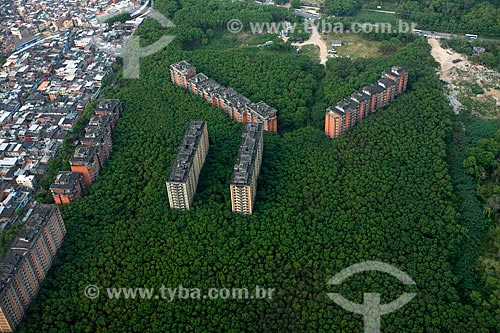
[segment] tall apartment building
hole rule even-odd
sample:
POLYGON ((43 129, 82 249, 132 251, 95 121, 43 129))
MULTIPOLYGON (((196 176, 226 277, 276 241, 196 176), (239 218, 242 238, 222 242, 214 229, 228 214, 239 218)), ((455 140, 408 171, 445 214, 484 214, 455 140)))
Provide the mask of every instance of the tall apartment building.
POLYGON ((171 78, 172 82, 177 85, 184 87, 184 88, 188 88, 188 79, 189 79, 196 74, 196 68, 185 61, 181 61, 170 66, 171 78))
POLYGON ((170 174, 166 182, 167 191, 170 207, 171 209, 187 210, 191 208, 194 195, 196 191, 199 175, 205 161, 207 153, 209 148, 208 131, 206 122, 202 121, 191 121, 188 126, 185 132, 178 150, 178 153, 173 163, 170 174))
POLYGON ((352 128, 360 119, 360 107, 358 103, 351 99, 346 98, 342 100, 342 101, 335 105, 327 108, 327 116, 325 120, 325 131, 329 136, 333 138, 338 137, 342 133, 352 128))
POLYGON ((35 298, 46 275, 51 266, 57 250, 61 245, 66 232, 65 226, 59 211, 56 205, 36 205, 26 223, 22 226, 10 248, 4 257, 0 265, 0 332, 13 332, 21 321, 31 301, 35 298))
POLYGON ((95 114, 99 116, 108 116, 111 120, 111 128, 113 129, 116 125, 116 123, 122 112, 122 104, 119 99, 105 99, 98 104, 96 109, 95 114))
POLYGON ((82 197, 85 186, 82 173, 66 171, 60 171, 57 176, 55 182, 51 185, 50 190, 53 196, 55 203, 59 205, 71 203, 76 201, 82 197))
POLYGON ((170 65, 171 78, 173 83, 185 87, 191 92, 198 95, 203 98, 213 106, 223 109, 225 114, 233 120, 243 123, 251 122, 262 123, 264 130, 277 132, 277 110, 263 102, 254 103, 244 96, 238 93, 234 89, 224 87, 203 73, 196 73, 196 68, 185 61, 170 65))
MULTIPOLYGON (((209 80, 209 77, 207 76, 203 73, 198 73, 189 78, 187 82, 187 86, 188 90, 194 94, 199 94, 198 91, 199 87, 201 87, 202 82, 205 82, 209 80)), ((201 95, 203 95, 203 91, 202 90, 201 95)), ((175 74, 170 74, 173 75, 175 74)))
POLYGON ((116 126, 117 121, 121 114, 122 110, 122 106, 120 100, 114 99, 106 99, 108 100, 104 100, 99 103, 96 109, 96 115, 106 116, 110 117, 111 121, 111 125, 112 129, 116 126))
POLYGON ((82 173, 83 179, 86 187, 89 187, 99 174, 100 169, 100 165, 97 153, 97 148, 93 146, 87 146, 81 145, 76 148, 74 156, 70 159, 71 171, 76 172, 82 173))
POLYGON ((350 98, 353 103, 357 104, 357 106, 359 110, 359 121, 361 121, 365 118, 370 114, 370 105, 371 97, 367 95, 362 92, 357 91, 352 94, 350 98))
POLYGON ((248 114, 249 122, 256 123, 261 123, 264 131, 272 131, 277 132, 277 110, 271 107, 267 104, 262 101, 258 103, 251 103, 248 107, 248 114))
POLYGON ((386 90, 385 94, 386 98, 385 103, 388 104, 399 94, 398 89, 398 83, 386 77, 383 77, 377 81, 377 84, 386 90))
POLYGON ((325 122, 325 133, 332 138, 336 138, 346 131, 353 127, 356 123, 365 119, 368 115, 389 104, 393 99, 406 90, 408 79, 408 70, 400 66, 393 66, 390 71, 384 71, 381 78, 375 83, 369 85, 354 93, 349 97, 344 99, 335 105, 331 106, 326 109, 325 122))
POLYGON ((386 95, 385 97, 386 90, 382 87, 376 83, 373 83, 363 88, 362 91, 364 93, 371 97, 370 106, 370 111, 373 112, 386 105, 386 95))
POLYGON ((111 121, 109 116, 96 115, 91 118, 88 124, 85 129, 85 133, 84 137, 79 140, 85 146, 92 146, 96 147, 97 156, 99 160, 100 168, 102 168, 108 159, 111 154, 112 150, 112 142, 111 121))
POLYGON ((409 73, 408 69, 405 68, 400 66, 393 66, 390 71, 385 71, 381 74, 385 77, 397 82, 398 86, 398 94, 400 94, 406 90, 407 89, 408 77, 409 73))
POLYGON ((256 123, 246 123, 244 127, 237 158, 233 171, 231 179, 230 187, 232 207, 232 211, 246 215, 252 214, 254 207, 254 203, 257 190, 257 180, 259 175, 263 152, 263 131, 262 124, 256 123))

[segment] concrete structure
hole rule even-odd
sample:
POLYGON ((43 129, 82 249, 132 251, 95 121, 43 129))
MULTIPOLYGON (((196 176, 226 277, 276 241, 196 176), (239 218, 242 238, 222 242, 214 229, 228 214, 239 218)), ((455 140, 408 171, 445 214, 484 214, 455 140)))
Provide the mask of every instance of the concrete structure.
POLYGON ((254 103, 244 96, 231 88, 227 88, 222 86, 214 80, 210 78, 203 73, 196 73, 195 67, 184 61, 170 65, 171 78, 173 83, 188 89, 189 91, 202 97, 213 106, 223 109, 225 114, 233 120, 243 123, 251 122, 256 123, 263 123, 263 130, 277 132, 277 110, 268 105, 262 101, 254 103))
POLYGON ((25 187, 31 190, 34 190, 36 186, 36 179, 35 175, 28 175, 20 174, 22 175, 18 175, 16 179, 16 183, 25 187))
POLYGON ((80 139, 81 145, 76 148, 74 156, 70 159, 70 163, 72 172, 60 172, 54 183, 50 188, 55 201, 57 205, 66 204, 78 200, 82 195, 85 188, 89 186, 96 178, 111 154, 112 150, 112 131, 121 113, 122 109, 121 104, 119 100, 103 100, 99 104, 96 110, 96 115, 92 116, 86 128, 84 137, 80 139))
POLYGON ((393 66, 390 71, 384 71, 381 78, 375 83, 369 85, 354 93, 349 97, 344 99, 335 105, 331 106, 326 109, 325 122, 325 133, 332 138, 336 138, 364 119, 370 114, 387 105, 396 97, 407 89, 408 77, 408 70, 400 66, 393 66))
POLYGON ((253 214, 255 198, 257 190, 257 180, 259 175, 263 152, 263 128, 262 124, 256 123, 248 123, 244 125, 244 130, 242 135, 236 163, 234 167, 231 179, 230 187, 232 207, 232 211, 246 215, 253 214))
POLYGON ((383 76, 388 78, 397 82, 398 86, 398 94, 400 94, 406 90, 407 89, 408 77, 409 73, 408 69, 405 68, 400 66, 393 66, 390 71, 384 71, 382 74, 383 76))
POLYGON ((196 191, 199 175, 205 161, 207 153, 209 148, 208 131, 206 122, 202 121, 191 121, 188 126, 185 132, 178 150, 178 153, 173 163, 170 174, 166 182, 166 184, 170 208, 182 210, 188 210, 191 208, 194 195, 196 191))
POLYGON ((171 78, 172 82, 185 88, 188 88, 188 80, 196 74, 196 68, 185 61, 181 61, 170 66, 171 78))
POLYGON ((109 116, 96 115, 91 118, 88 125, 85 129, 85 136, 79 141, 85 146, 92 146, 96 147, 96 150, 99 161, 100 168, 102 168, 107 161, 112 151, 112 144, 111 121, 109 116))
POLYGON ((70 159, 71 171, 76 172, 82 173, 83 179, 86 187, 89 187, 99 174, 100 169, 100 165, 97 153, 97 148, 93 146, 83 146, 81 145, 76 148, 74 156, 70 159))
POLYGON ((65 226, 59 211, 56 205, 36 205, 27 221, 23 226, 0 264, 0 332, 13 332, 21 321, 30 303, 36 296, 45 277, 51 266, 57 250, 61 245, 66 232, 65 226))
POLYGON ((57 176, 55 181, 50 188, 50 190, 53 196, 54 200, 57 205, 68 204, 76 201, 82 197, 85 188, 85 184, 83 180, 83 174, 78 172, 60 171, 57 176))
POLYGON ((111 120, 111 126, 113 130, 116 125, 117 121, 121 114, 123 110, 122 107, 120 100, 114 99, 108 99, 100 102, 97 107, 96 111, 96 115, 107 116, 109 116, 111 120))

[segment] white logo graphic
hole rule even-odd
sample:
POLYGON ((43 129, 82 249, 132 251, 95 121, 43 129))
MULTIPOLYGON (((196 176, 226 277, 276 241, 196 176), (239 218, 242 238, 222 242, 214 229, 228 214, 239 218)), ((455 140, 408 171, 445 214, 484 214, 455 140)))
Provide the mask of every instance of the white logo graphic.
MULTIPOLYGON (((172 42, 175 36, 168 36, 163 36, 154 43, 144 47, 140 47, 140 36, 131 36, 122 52, 123 62, 123 78, 135 79, 139 78, 140 68, 140 58, 148 56, 159 51, 172 42)), ((149 16, 161 24, 163 28, 174 27, 176 25, 159 12, 151 8, 149 16)))
MULTIPOLYGON (((380 333, 380 319, 381 315, 387 314, 395 311, 401 308, 413 299, 416 293, 404 293, 397 299, 387 304, 380 304, 380 293, 364 293, 363 304, 354 303, 338 293, 327 293, 328 297, 341 307, 348 311, 359 314, 364 315, 364 333, 380 333)), ((386 263, 375 261, 367 261, 356 264, 344 269, 338 273, 328 281, 327 285, 336 285, 341 284, 344 280, 353 275, 361 272, 370 271, 378 271, 390 274, 406 285, 416 285, 409 275, 395 267, 386 263)))

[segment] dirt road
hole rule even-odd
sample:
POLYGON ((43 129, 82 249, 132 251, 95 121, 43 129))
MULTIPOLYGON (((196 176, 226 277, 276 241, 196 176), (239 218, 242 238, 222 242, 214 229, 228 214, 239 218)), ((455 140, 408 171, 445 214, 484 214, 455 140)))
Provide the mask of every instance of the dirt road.
POLYGON ((320 63, 324 65, 326 65, 326 63, 329 57, 326 42, 322 39, 320 34, 316 25, 312 23, 306 23, 310 29, 311 29, 312 33, 309 39, 301 43, 293 43, 292 45, 294 46, 301 47, 305 45, 315 45, 319 47, 320 51, 320 63))
POLYGON ((455 64, 451 61, 461 58, 461 55, 457 53, 448 54, 444 48, 442 48, 438 40, 434 38, 429 38, 428 41, 432 48, 431 53, 435 60, 441 65, 440 72, 441 78, 447 82, 451 82, 451 78, 449 74, 450 70, 455 67, 461 68, 465 68, 467 62, 463 61, 455 64))

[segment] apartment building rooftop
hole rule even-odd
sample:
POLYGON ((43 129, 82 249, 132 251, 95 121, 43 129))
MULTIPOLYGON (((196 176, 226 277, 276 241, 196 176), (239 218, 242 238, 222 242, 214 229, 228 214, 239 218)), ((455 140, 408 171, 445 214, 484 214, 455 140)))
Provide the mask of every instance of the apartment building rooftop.
POLYGON ((363 91, 364 92, 370 95, 372 95, 380 93, 384 91, 385 91, 385 89, 379 85, 375 83, 373 83, 367 86, 362 89, 363 91))
POLYGON ((181 73, 182 74, 186 74, 190 71, 197 69, 186 61, 180 61, 180 62, 172 64, 171 65, 170 67, 174 70, 181 73))
POLYGON ((201 73, 198 73, 189 79, 188 82, 198 84, 205 81, 209 79, 208 76, 203 73, 199 72, 201 73))
POLYGON ((344 112, 349 112, 357 110, 358 106, 354 101, 349 98, 345 98, 335 105, 336 108, 344 112))
POLYGON ((226 98, 226 99, 230 97, 234 96, 238 94, 238 92, 231 88, 226 88, 220 92, 221 97, 226 98))
POLYGON ((272 115, 276 115, 277 111, 275 108, 273 108, 261 100, 260 102, 256 103, 251 103, 248 105, 249 109, 250 109, 260 116, 264 118, 272 115))
POLYGON ((336 114, 340 116, 344 116, 346 113, 346 112, 340 109, 335 105, 331 105, 333 106, 329 106, 326 110, 328 111, 326 112, 331 112, 336 114))
POLYGON ((186 129, 180 145, 169 176, 168 181, 175 182, 184 182, 189 173, 189 169, 191 168, 198 144, 199 144, 203 134, 206 123, 205 121, 190 121, 186 129))
POLYGON ((368 101, 372 98, 370 96, 362 91, 356 91, 351 95, 351 99, 356 102, 359 103, 366 101, 368 101))
POLYGON ((251 102, 248 98, 241 94, 237 94, 228 98, 228 102, 229 102, 233 105, 238 108, 241 108, 249 105, 251 102))
POLYGON ((392 72, 398 74, 398 75, 407 74, 409 73, 409 70, 407 68, 400 66, 393 66, 391 69, 392 72))
POLYGON ((90 141, 98 143, 101 139, 106 133, 107 131, 107 126, 104 124, 100 123, 97 125, 89 125, 85 127, 85 134, 84 139, 81 140, 83 141, 90 141))
POLYGON ((121 104, 120 100, 116 99, 108 99, 101 101, 98 105, 95 112, 103 112, 110 111, 117 107, 121 106, 121 104))
POLYGON ((389 87, 396 87, 398 85, 395 81, 390 79, 386 77, 382 77, 376 82, 381 86, 386 88, 389 87))
POLYGON ((53 184, 51 185, 50 190, 73 190, 77 185, 77 184, 82 182, 82 174, 77 172, 65 171, 60 171, 55 180, 53 184))
POLYGON ((95 115, 91 117, 88 124, 90 126, 98 126, 105 127, 109 126, 110 122, 110 117, 106 115, 95 115))
POLYGON ((85 146, 81 145, 76 148, 74 155, 70 160, 71 165, 72 164, 81 164, 79 163, 87 164, 91 163, 94 159, 96 155, 96 147, 94 146, 85 146))
POLYGON ((218 82, 213 79, 209 78, 208 79, 203 81, 199 83, 198 88, 199 89, 201 89, 207 92, 212 92, 216 91, 222 87, 218 82))
POLYGON ((234 166, 231 178, 231 184, 236 185, 250 185, 254 167, 255 167, 254 162, 256 158, 259 145, 259 140, 261 140, 261 133, 263 129, 262 124, 256 123, 246 123, 242 134, 239 148, 236 162, 234 166))
POLYGON ((31 213, 28 219, 23 226, 22 226, 0 264, 0 294, 12 280, 13 276, 26 254, 31 248, 40 232, 47 223, 49 217, 56 208, 55 205, 47 205, 37 204, 31 213))

